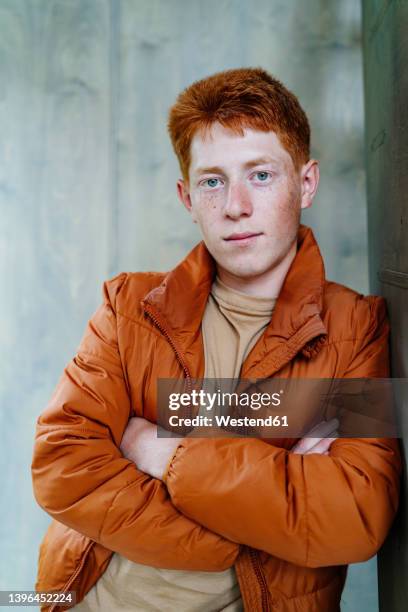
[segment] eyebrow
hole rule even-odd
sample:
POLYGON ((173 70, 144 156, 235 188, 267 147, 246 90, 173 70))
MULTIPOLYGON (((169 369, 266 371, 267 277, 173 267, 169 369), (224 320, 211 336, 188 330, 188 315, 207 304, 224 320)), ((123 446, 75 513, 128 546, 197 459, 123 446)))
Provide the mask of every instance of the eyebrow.
MULTIPOLYGON (((264 164, 273 163, 279 164, 279 161, 277 159, 267 156, 263 156, 265 157, 261 157, 251 160, 250 160, 243 165, 244 169, 247 169, 251 167, 264 164)), ((210 167, 200 167, 195 170, 194 175, 199 175, 207 173, 223 173, 223 168, 219 166, 212 166, 210 167)))

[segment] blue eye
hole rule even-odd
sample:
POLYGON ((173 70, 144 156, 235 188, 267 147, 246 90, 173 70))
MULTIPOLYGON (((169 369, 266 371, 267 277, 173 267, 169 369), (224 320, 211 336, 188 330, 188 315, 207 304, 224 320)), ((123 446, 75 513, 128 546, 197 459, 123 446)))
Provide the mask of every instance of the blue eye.
POLYGON ((264 171, 259 171, 261 172, 257 172, 256 175, 261 182, 265 182, 268 178, 269 177, 269 173, 264 171))
POLYGON ((210 178, 205 181, 209 187, 216 187, 218 179, 214 178, 210 178))

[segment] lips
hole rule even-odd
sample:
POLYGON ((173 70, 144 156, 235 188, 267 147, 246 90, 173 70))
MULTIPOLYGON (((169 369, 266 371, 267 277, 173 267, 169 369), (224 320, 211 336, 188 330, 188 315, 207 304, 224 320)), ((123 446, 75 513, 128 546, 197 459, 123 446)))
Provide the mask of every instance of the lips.
POLYGON ((246 232, 242 233, 236 233, 232 234, 226 238, 225 239, 225 240, 230 241, 237 241, 246 239, 251 238, 257 236, 258 236, 262 233, 249 232, 246 232))

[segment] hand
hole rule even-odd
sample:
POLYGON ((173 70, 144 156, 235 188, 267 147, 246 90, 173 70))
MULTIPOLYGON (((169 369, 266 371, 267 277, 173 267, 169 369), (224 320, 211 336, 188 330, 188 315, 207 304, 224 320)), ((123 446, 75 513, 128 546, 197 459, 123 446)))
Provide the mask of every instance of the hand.
POLYGON ((120 446, 120 450, 124 456, 134 462, 139 470, 144 472, 157 479, 162 479, 163 474, 168 462, 181 442, 179 438, 157 438, 158 426, 145 419, 140 417, 132 417, 129 421, 124 433, 120 446))
POLYGON ((335 418, 328 421, 323 421, 313 428, 298 442, 292 447, 291 452, 298 454, 310 454, 314 453, 326 455, 329 455, 329 449, 333 441, 338 437, 338 433, 337 429, 339 425, 339 421, 335 418))

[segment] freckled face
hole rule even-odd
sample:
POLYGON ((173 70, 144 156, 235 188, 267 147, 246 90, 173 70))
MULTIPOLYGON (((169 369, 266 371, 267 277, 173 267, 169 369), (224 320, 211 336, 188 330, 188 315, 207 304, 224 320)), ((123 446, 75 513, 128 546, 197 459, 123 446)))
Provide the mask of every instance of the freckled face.
POLYGON ((191 163, 189 171, 189 199, 191 216, 200 228, 205 244, 220 268, 229 274, 246 280, 268 274, 281 262, 295 246, 301 211, 303 207, 300 172, 295 169, 291 156, 281 144, 276 133, 245 129, 242 138, 215 122, 207 135, 195 134, 191 146, 191 163))

